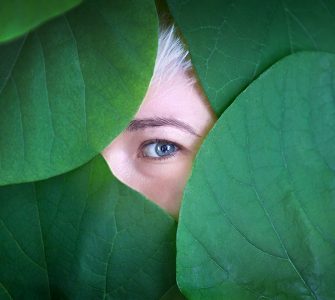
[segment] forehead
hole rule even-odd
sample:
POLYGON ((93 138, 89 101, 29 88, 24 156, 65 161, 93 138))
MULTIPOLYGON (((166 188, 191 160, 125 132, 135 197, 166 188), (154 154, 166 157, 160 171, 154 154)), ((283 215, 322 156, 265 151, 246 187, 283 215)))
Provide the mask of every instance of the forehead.
POLYGON ((190 84, 190 78, 184 73, 180 73, 167 81, 161 80, 157 80, 150 86, 144 99, 135 117, 138 118, 154 118, 152 117, 174 118, 187 123, 196 128, 201 130, 202 124, 212 118, 212 113, 206 101, 195 84, 190 84))

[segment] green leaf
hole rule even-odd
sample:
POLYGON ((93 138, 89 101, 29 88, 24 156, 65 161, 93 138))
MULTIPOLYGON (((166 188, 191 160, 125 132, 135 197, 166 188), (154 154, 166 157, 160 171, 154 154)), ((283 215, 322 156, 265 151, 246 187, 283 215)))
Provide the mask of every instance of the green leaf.
POLYGON ((124 1, 91 0, 64 15, 47 23, 21 40, 0 47, 0 180, 0 184, 17 183, 42 179, 68 171, 85 163, 109 144, 111 140, 123 130, 136 111, 144 96, 152 74, 156 54, 157 40, 157 18, 154 2, 146 0, 132 2, 124 1))
POLYGON ((173 286, 158 300, 184 300, 186 299, 181 293, 177 285, 177 284, 173 286))
POLYGON ((335 55, 326 53, 301 52, 291 55, 272 66, 247 88, 224 113, 200 149, 191 178, 186 188, 177 235, 177 280, 184 294, 192 299, 334 299, 335 266, 335 116, 335 55))
POLYGON ((24 34, 49 19, 59 15, 79 4, 82 0, 50 0, 46 1, 40 0, 2 0, 0 10, 0 42, 4 42, 24 34))
POLYGON ((220 115, 242 90, 247 86, 263 71, 277 61, 287 55, 303 50, 314 50, 335 52, 335 2, 331 0, 297 0, 293 1, 281 0, 213 0, 209 1, 193 0, 188 1, 168 0, 169 6, 177 24, 181 29, 189 45, 192 59, 208 98, 218 116, 220 115))
POLYGON ((1 299, 105 299, 158 299, 175 285, 175 238, 176 222, 158 207, 115 179, 103 159, 99 157, 84 166, 69 173, 40 182, 6 186, 0 188, 0 251, 1 255, 0 274, 0 295, 4 295, 1 299))

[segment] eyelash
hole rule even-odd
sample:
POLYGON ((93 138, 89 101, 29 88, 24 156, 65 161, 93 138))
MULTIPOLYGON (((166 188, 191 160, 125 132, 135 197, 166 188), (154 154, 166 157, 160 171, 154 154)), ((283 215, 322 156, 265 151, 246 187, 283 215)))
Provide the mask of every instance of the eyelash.
POLYGON ((183 150, 185 148, 179 144, 168 140, 155 138, 157 139, 155 139, 147 140, 141 143, 138 149, 137 157, 151 160, 155 160, 157 161, 169 159, 176 155, 177 153, 178 152, 183 150), (154 143, 163 143, 172 144, 176 146, 177 147, 177 151, 172 154, 166 156, 158 157, 154 157, 144 156, 143 153, 143 149, 147 146, 154 143))

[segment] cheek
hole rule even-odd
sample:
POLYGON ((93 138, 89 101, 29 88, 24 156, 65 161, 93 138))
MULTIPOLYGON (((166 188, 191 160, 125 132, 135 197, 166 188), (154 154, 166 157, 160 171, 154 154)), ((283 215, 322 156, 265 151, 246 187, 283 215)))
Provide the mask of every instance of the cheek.
POLYGON ((184 187, 187 182, 192 164, 192 157, 187 157, 182 159, 177 159, 173 162, 165 164, 159 164, 157 165, 148 163, 145 166, 141 165, 141 174, 143 171, 146 175, 139 175, 139 177, 145 178, 138 186, 138 191, 139 191, 174 216, 177 217, 184 187))
POLYGON ((132 160, 128 151, 124 144, 124 139, 121 135, 114 139, 113 142, 106 148, 105 148, 102 154, 114 176, 124 183, 129 185, 129 178, 131 178, 133 173, 131 164, 130 163, 132 160))

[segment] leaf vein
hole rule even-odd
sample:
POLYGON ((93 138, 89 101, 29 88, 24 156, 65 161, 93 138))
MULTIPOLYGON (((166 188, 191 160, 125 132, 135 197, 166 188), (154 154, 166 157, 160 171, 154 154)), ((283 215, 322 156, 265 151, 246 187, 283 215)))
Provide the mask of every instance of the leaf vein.
POLYGON ((64 14, 63 16, 66 24, 73 39, 76 50, 77 61, 81 76, 81 80, 84 88, 83 91, 83 105, 85 125, 85 139, 87 146, 88 144, 88 133, 89 135, 88 128, 88 121, 86 92, 86 86, 82 69, 79 53, 79 49, 76 37, 72 28, 70 24, 70 22, 66 15, 64 14))

